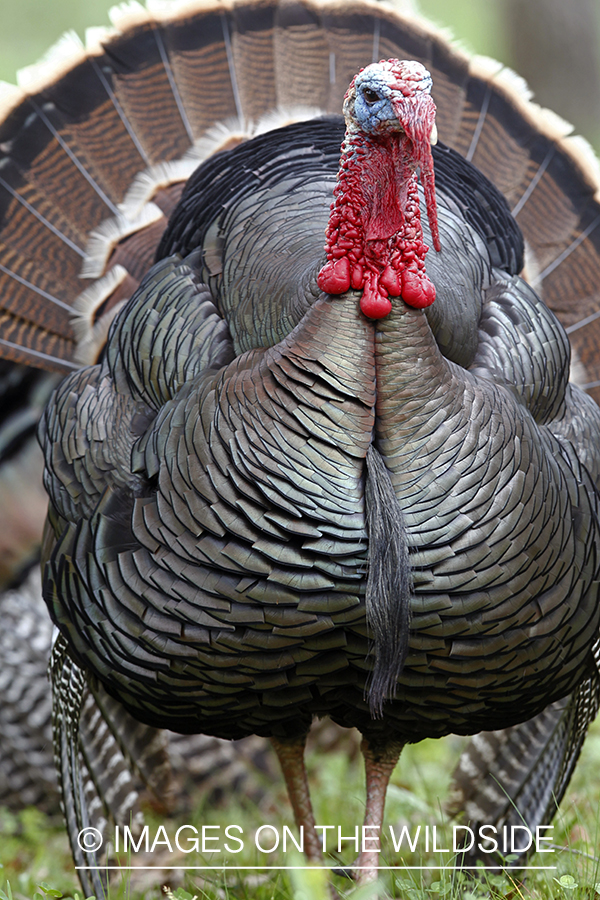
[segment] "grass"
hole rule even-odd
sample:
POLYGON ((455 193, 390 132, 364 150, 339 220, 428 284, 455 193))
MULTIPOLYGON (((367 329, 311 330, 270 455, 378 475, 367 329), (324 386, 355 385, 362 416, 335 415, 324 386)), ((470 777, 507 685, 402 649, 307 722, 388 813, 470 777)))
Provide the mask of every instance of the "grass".
MULTIPOLYGON (((284 825, 296 834, 282 784, 265 784, 265 794, 259 805, 235 794, 220 806, 211 808, 198 799, 194 814, 184 819, 160 820, 148 813, 149 851, 156 837, 154 852, 134 856, 131 862, 160 868, 125 872, 111 887, 110 900, 279 900, 330 900, 327 884, 332 880, 344 900, 369 900, 374 897, 410 900, 494 900, 505 897, 513 900, 600 899, 600 772, 600 722, 592 728, 569 791, 554 822, 553 854, 533 856, 531 866, 556 865, 555 871, 529 871, 523 882, 517 873, 486 871, 480 879, 440 865, 455 862, 452 853, 436 853, 421 840, 413 853, 406 846, 397 854, 389 839, 384 843, 381 862, 398 867, 393 871, 381 871, 379 886, 356 889, 347 879, 318 870, 221 869, 173 871, 159 866, 300 866, 304 861, 288 838, 285 853, 282 845, 284 825), (193 825, 200 837, 204 825, 206 837, 217 837, 216 852, 185 852, 175 847, 175 833, 183 825, 193 825), (272 852, 260 852, 253 839, 260 825, 272 826, 280 836, 280 846, 272 852), (234 852, 240 845, 226 839, 225 829, 234 823, 240 829, 228 832, 244 840, 243 852, 234 852), (431 866, 425 870, 397 868, 401 866, 431 866)), ((29 808, 18 815, 2 812, 0 825, 0 900, 52 900, 60 895, 81 898, 62 825, 29 808)), ((438 827, 438 846, 447 847, 452 825, 441 810, 451 771, 460 751, 460 739, 450 738, 407 747, 392 779, 386 809, 385 828, 408 826, 414 838, 416 827, 438 827)), ((343 827, 339 855, 336 841, 331 863, 351 863, 356 853, 351 835, 362 818, 364 790, 361 763, 338 751, 308 759, 317 823, 343 827)), ((275 831, 265 828, 258 837, 265 851, 274 841, 275 831)))

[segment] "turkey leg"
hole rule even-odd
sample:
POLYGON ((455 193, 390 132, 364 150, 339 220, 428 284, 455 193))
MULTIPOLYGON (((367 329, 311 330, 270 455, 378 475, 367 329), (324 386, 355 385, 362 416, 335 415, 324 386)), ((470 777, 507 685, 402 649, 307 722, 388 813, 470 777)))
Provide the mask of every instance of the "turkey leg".
POLYGON ((377 880, 378 858, 380 850, 380 839, 387 788, 392 773, 398 761, 403 744, 395 742, 373 743, 363 737, 360 748, 365 761, 366 783, 366 807, 363 828, 363 848, 355 864, 356 880, 358 884, 365 884, 377 880))
POLYGON ((323 859, 322 846, 316 831, 314 815, 311 802, 304 756, 306 741, 306 734, 301 737, 281 740, 274 737, 269 738, 278 758, 284 777, 296 824, 304 838, 304 852, 309 862, 322 863, 323 859))

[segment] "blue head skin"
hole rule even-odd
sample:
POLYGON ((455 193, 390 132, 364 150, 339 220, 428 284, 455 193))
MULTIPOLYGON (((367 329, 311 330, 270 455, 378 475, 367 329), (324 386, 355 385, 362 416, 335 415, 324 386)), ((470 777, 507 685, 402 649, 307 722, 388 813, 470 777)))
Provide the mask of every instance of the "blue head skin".
MULTIPOLYGON (((432 82, 429 72, 419 62, 391 60, 369 65, 358 74, 349 88, 344 101, 344 112, 348 132, 361 132, 367 135, 374 135, 405 131, 404 122, 410 107, 414 108, 420 97, 430 94, 432 82)), ((435 133, 432 132, 432 142, 435 142, 435 133)))

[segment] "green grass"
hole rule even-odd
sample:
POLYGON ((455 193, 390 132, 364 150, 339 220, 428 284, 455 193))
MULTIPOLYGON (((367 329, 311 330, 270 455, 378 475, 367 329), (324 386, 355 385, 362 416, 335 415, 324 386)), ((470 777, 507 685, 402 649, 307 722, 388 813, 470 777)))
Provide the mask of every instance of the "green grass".
MULTIPOLYGON (((571 786, 554 823, 554 853, 532 857, 529 865, 556 865, 554 871, 530 871, 523 882, 512 873, 485 872, 480 880, 461 872, 440 868, 440 858, 452 863, 452 853, 426 853, 422 842, 415 852, 395 853, 388 840, 384 845, 381 863, 397 866, 432 866, 427 871, 399 869, 381 872, 379 887, 355 888, 347 879, 318 870, 245 870, 171 871, 166 869, 126 872, 111 886, 111 900, 166 900, 165 885, 175 900, 323 900, 330 900, 327 884, 331 879, 346 900, 367 900, 375 896, 408 900, 475 900, 509 898, 516 900, 541 900, 599 898, 600 894, 600 768, 600 722, 592 729, 571 786)), ((296 834, 283 785, 270 783, 259 806, 236 794, 218 807, 209 808, 198 798, 193 816, 166 821, 148 816, 150 841, 162 824, 175 852, 171 855, 163 842, 147 857, 132 857, 132 863, 156 866, 303 866, 303 859, 289 844, 286 852, 260 853, 252 839, 259 825, 273 825, 281 835, 285 824, 296 834), (182 853, 174 848, 174 832, 183 824, 193 825, 201 834, 202 825, 219 826, 208 834, 220 836, 219 853, 182 853), (224 829, 233 824, 240 826, 245 846, 242 853, 225 852, 224 829)), ((10 900, 6 882, 10 883, 13 900, 44 900, 51 888, 68 898, 80 894, 62 827, 31 809, 16 816, 3 812, 0 823, 0 900, 10 900)), ((407 825, 414 832, 417 825, 452 829, 442 810, 450 773, 460 751, 461 741, 452 737, 442 741, 428 741, 405 749, 388 794, 385 827, 407 825)), ((347 837, 362 820, 364 789, 361 763, 340 752, 311 756, 308 762, 317 822, 324 825, 341 825, 347 837)), ((355 856, 353 843, 346 838, 330 862, 350 864, 355 856)), ((265 846, 273 834, 263 833, 265 846)))

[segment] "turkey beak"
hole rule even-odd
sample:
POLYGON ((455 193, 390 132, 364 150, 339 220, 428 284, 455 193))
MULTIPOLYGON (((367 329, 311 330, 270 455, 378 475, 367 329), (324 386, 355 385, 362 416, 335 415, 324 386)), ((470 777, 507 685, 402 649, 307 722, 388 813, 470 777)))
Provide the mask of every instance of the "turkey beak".
POLYGON ((417 91, 410 99, 401 95, 391 99, 393 110, 413 147, 415 165, 420 168, 420 178, 424 191, 428 218, 434 247, 438 253, 441 249, 438 227, 434 169, 431 148, 437 141, 437 128, 435 122, 436 107, 431 95, 425 91, 417 91))

